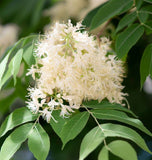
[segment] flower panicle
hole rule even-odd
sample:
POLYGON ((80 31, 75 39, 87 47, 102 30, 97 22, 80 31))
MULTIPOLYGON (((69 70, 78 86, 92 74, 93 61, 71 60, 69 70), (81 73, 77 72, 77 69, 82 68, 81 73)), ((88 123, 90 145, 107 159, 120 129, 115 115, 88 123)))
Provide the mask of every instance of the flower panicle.
POLYGON ((119 60, 117 60, 115 55, 107 54, 110 49, 110 41, 105 37, 101 37, 101 43, 99 44, 98 40, 94 36, 90 35, 86 32, 81 32, 81 30, 84 26, 79 22, 75 27, 69 19, 68 24, 55 23, 51 30, 45 34, 44 38, 39 40, 35 53, 37 59, 36 64, 29 69, 28 76, 30 73, 35 81, 35 88, 29 88, 29 99, 27 103, 28 107, 35 113, 41 113, 45 119, 49 122, 52 117, 53 111, 57 110, 61 110, 60 116, 64 117, 68 117, 76 109, 80 108, 84 100, 98 100, 100 103, 104 98, 108 99, 112 103, 119 103, 121 104, 124 99, 125 93, 122 92, 123 87, 121 83, 122 83, 124 75, 123 63, 119 60))

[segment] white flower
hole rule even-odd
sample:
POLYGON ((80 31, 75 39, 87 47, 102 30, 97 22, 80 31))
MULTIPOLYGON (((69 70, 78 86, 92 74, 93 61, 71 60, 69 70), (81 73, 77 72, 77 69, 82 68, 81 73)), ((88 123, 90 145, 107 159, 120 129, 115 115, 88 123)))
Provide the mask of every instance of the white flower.
POLYGON ((27 107, 33 112, 36 113, 37 108, 35 104, 34 105, 33 101, 29 101, 31 102, 25 102, 27 103, 27 107))
POLYGON ((56 107, 54 106, 59 106, 60 104, 60 103, 53 100, 51 100, 48 104, 48 105, 51 109, 52 110, 56 107))
POLYGON ((30 100, 26 103, 28 103, 28 108, 31 108, 31 110, 36 112, 37 113, 38 112, 40 107, 41 107, 45 104, 46 98, 46 94, 41 91, 40 89, 34 88, 28 88, 29 94, 31 101, 30 100), (35 105, 35 109, 34 107, 35 105))
POLYGON ((46 108, 42 111, 39 111, 49 124, 49 121, 50 123, 51 118, 56 122, 57 122, 52 115, 52 111, 49 111, 48 108, 46 108))
POLYGON ((65 118, 68 118, 64 115, 70 115, 69 112, 74 112, 71 107, 71 106, 61 104, 61 109, 60 116, 61 116, 65 118))
POLYGON ((43 113, 48 120, 52 117, 47 115, 52 113, 55 110, 61 110, 60 115, 65 117, 71 114, 75 109, 79 109, 83 101, 88 100, 98 100, 99 102, 106 98, 112 103, 119 103, 121 104, 125 94, 122 91, 123 87, 121 83, 123 79, 123 75, 124 71, 122 62, 113 55, 107 55, 107 53, 110 49, 110 44, 109 40, 105 37, 101 38, 101 44, 96 40, 94 36, 89 36, 87 32, 80 32, 79 30, 81 26, 80 22, 74 27, 69 20, 68 24, 64 24, 56 23, 52 28, 50 32, 46 33, 45 37, 38 42, 37 47, 35 54, 37 58, 37 64, 33 67, 37 69, 35 70, 32 69, 28 72, 32 75, 38 72, 39 76, 37 79, 34 75, 33 78, 36 82, 35 88, 29 88, 29 101, 33 101, 37 109, 37 112, 43 113))
POLYGON ((38 73, 39 70, 36 68, 35 67, 33 64, 29 70, 29 72, 25 75, 29 76, 27 75, 32 75, 32 76, 35 80, 35 74, 38 73))

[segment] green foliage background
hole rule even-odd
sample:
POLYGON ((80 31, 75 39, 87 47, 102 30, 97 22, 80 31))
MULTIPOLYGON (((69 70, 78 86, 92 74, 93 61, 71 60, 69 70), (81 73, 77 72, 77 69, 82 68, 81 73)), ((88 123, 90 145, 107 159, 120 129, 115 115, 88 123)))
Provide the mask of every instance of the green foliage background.
MULTIPOLYGON (((29 148, 36 158, 40 157, 44 160, 49 151, 44 146, 50 146, 49 160, 57 160, 61 159, 70 160, 77 160, 79 156, 79 149, 82 157, 89 154, 89 149, 93 151, 96 147, 98 148, 85 159, 92 160, 97 159, 97 155, 105 155, 105 160, 108 153, 105 148, 101 149, 103 144, 98 143, 104 139, 99 133, 92 140, 91 138, 94 134, 97 125, 88 113, 84 112, 76 114, 67 122, 59 119, 58 126, 51 120, 51 126, 41 119, 40 122, 43 128, 38 124, 33 129, 31 123, 18 127, 9 137, 10 130, 15 127, 23 123, 30 122, 38 118, 31 115, 26 108, 20 108, 21 106, 25 106, 24 102, 26 99, 25 95, 27 94, 26 88, 29 86, 29 82, 33 83, 30 78, 25 76, 27 70, 34 62, 34 58, 32 55, 34 47, 34 43, 43 31, 44 26, 50 22, 49 17, 44 17, 42 13, 44 9, 48 8, 54 5, 57 1, 45 0, 1 0, 0 5, 0 20, 2 24, 15 23, 19 25, 20 27, 19 41, 13 46, 6 51, 4 57, 1 57, 0 70, 0 81, 1 95, 8 90, 12 92, 5 98, 0 98, 0 121, 3 122, 6 116, 17 108, 19 108, 23 111, 15 114, 15 111, 10 119, 10 125, 5 128, 5 124, 2 125, 0 131, 0 136, 3 136, 0 140, 0 145, 1 147, 6 137, 9 136, 2 149, 9 148, 8 152, 2 154, 1 156, 7 155, 13 147, 9 145, 11 141, 18 142, 17 148, 19 148, 22 142, 27 138, 29 139, 28 143, 30 147, 29 148), (16 77, 20 67, 21 62, 24 63, 24 71, 20 77, 16 77), (83 123, 78 122, 77 126, 70 131, 71 127, 76 120, 82 118, 83 123), (33 137, 37 137, 37 133, 36 130, 38 130, 44 142, 34 139, 33 137), (15 121, 11 125, 13 116, 15 121), (42 149, 41 155, 37 151, 42 149), (49 135, 51 144, 48 144, 49 139, 48 135, 49 135), (61 150, 65 144, 65 147, 62 152, 61 150), (87 138, 91 141, 89 145, 87 138), (32 127, 32 132, 28 132, 32 127), (88 150, 84 150, 87 145, 88 150), (16 66, 12 66, 15 62, 16 66), (18 132, 23 133, 18 135, 18 132), (89 147, 89 146, 94 147, 94 149, 89 147), (18 115, 21 113, 26 113, 24 114, 18 115), (68 132, 70 135, 66 136, 68 132), (62 147, 61 139, 63 143, 62 147), (82 145, 80 146, 82 140, 82 145)), ((101 106, 89 104, 84 104, 90 108, 93 108, 92 113, 106 129, 113 127, 113 131, 118 130, 119 128, 119 133, 115 132, 115 135, 110 137, 108 141, 108 146, 114 150, 110 155, 110 159, 114 160, 120 159, 124 157, 123 153, 117 157, 119 153, 115 146, 124 146, 133 157, 135 155, 134 150, 130 149, 129 144, 123 141, 126 135, 123 136, 123 131, 134 136, 127 139, 137 151, 139 159, 143 151, 130 141, 132 139, 143 149, 148 151, 143 141, 139 137, 137 140, 133 138, 139 136, 127 127, 130 125, 140 129, 140 131, 131 126, 150 144, 151 151, 152 149, 151 133, 143 126, 143 124, 152 132, 151 124, 152 102, 152 94, 147 94, 142 88, 146 78, 149 74, 152 78, 152 0, 109 0, 108 2, 100 6, 88 13, 82 23, 86 26, 89 31, 93 30, 105 22, 108 21, 113 24, 115 29, 111 31, 108 35, 113 42, 113 52, 117 54, 117 56, 126 62, 127 75, 123 83, 126 87, 124 91, 130 95, 127 98, 133 112, 138 116, 141 121, 135 120, 137 121, 132 120, 134 116, 131 111, 128 116, 129 111, 114 109, 110 109, 111 106, 106 104, 101 104, 101 106), (118 135, 123 139, 114 141, 118 135), (110 124, 115 120, 119 121, 113 125, 110 124), (119 126, 123 123, 127 123, 125 127, 119 126), (102 110, 100 109, 106 106, 106 105, 110 107, 102 110), (131 13, 130 11, 131 7, 135 9, 131 13), (106 120, 111 120, 110 123, 106 120)), ((27 151, 27 142, 25 142, 15 156, 14 160, 17 160, 17 157, 21 150, 27 151)), ((106 136, 111 135, 110 130, 106 134, 106 136)), ((147 155, 147 160, 150 159, 150 154, 147 155)), ((77 21, 73 19, 74 24, 77 21)), ((29 150, 26 155, 30 154, 29 150)), ((35 159, 31 155, 31 159, 35 159)), ((121 107, 115 105, 114 107, 121 107)))

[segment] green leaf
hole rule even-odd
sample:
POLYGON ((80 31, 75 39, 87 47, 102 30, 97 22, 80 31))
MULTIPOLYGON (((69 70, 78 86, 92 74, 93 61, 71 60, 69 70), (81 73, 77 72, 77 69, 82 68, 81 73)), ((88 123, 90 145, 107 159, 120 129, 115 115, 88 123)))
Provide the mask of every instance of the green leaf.
POLYGON ((148 6, 150 5, 146 6, 145 6, 141 8, 138 12, 138 17, 141 23, 144 23, 148 20, 149 14, 152 14, 152 6, 148 6))
POLYGON ((108 102, 103 100, 102 102, 98 103, 98 101, 93 101, 85 102, 82 104, 89 108, 98 109, 105 110, 103 109, 110 110, 118 110, 128 113, 137 118, 137 117, 131 110, 124 107, 119 104, 111 103, 108 102))
POLYGON ((6 72, 2 78, 2 80, 0 85, 0 89, 1 89, 8 79, 12 76, 11 72, 11 68, 9 68, 6 72))
MULTIPOLYGON (((7 61, 8 63, 9 58, 12 53, 14 49, 20 42, 21 41, 19 41, 15 43, 14 47, 11 48, 4 59, 2 61, 0 64, 0 69, 1 67, 0 74, 0 91, 4 83, 3 80, 4 82, 3 78, 4 79, 3 77, 7 66, 7 61)), ((10 71, 9 70, 9 72, 10 72, 10 71)))
POLYGON ((145 2, 152 3, 152 0, 144 0, 145 2))
POLYGON ((138 15, 139 20, 141 23, 145 23, 147 20, 149 16, 149 14, 145 12, 139 12, 138 15))
POLYGON ((0 87, 1 88, 9 78, 13 75, 14 81, 14 86, 16 83, 16 78, 17 74, 19 71, 22 58, 23 50, 24 49, 20 49, 16 54, 11 60, 8 66, 8 69, 6 73, 5 72, 3 79, 2 77, 2 81, 0 87))
POLYGON ((142 87, 145 81, 147 76, 150 75, 152 78, 152 44, 151 44, 147 46, 144 52, 141 60, 140 69, 141 83, 141 87, 142 87))
POLYGON ((134 142, 143 149, 148 152, 151 153, 151 152, 148 148, 144 140, 138 133, 131 129, 125 126, 114 124, 113 124, 107 123, 109 124, 104 124, 96 127, 94 128, 88 133, 87 134, 82 141, 80 149, 80 155, 79 160, 82 160, 98 146, 104 139, 104 138, 109 137, 119 137, 128 139, 133 141, 134 142), (102 131, 101 129, 102 127, 102 131))
POLYGON ((111 1, 107 1, 109 2, 107 3, 102 7, 98 10, 97 14, 94 16, 91 24, 91 28, 90 28, 91 30, 97 27, 101 24, 109 19, 114 17, 115 16, 120 14, 128 10, 132 7, 133 3, 133 1, 131 0, 109 0, 111 1))
POLYGON ((1 137, 10 130, 19 125, 27 122, 35 120, 37 117, 37 115, 33 115, 26 107, 22 107, 22 108, 17 109, 8 116, 3 123, 0 128, 0 137, 1 137))
POLYGON ((29 123, 24 125, 23 125, 18 128, 9 135, 4 142, 1 148, 0 156, 0 160, 9 160, 20 147, 22 143, 26 140, 29 133, 32 128, 32 125, 34 125, 29 123))
POLYGON ((120 31, 120 30, 134 22, 134 21, 137 17, 137 16, 136 12, 132 12, 132 13, 125 15, 120 21, 116 30, 116 32, 120 31))
POLYGON ((102 143, 105 138, 103 133, 102 133, 100 128, 99 127, 95 127, 95 128, 91 130, 91 131, 87 133, 83 139, 80 147, 80 151, 79 160, 83 160, 84 159, 93 151, 102 143))
POLYGON ((57 122, 56 122, 52 119, 50 120, 50 124, 55 132, 60 138, 61 136, 61 132, 63 127, 67 120, 68 122, 69 118, 64 118, 60 116, 60 111, 58 110, 55 111, 53 111, 52 115, 57 122))
MULTIPOLYGON (((33 42, 37 40, 38 36, 39 35, 32 35, 22 38, 17 42, 15 44, 10 50, 8 54, 10 55, 14 55, 11 57, 13 57, 10 61, 9 65, 7 71, 6 68, 5 64, 4 67, 2 70, 2 74, 3 76, 1 80, 0 78, 0 90, 2 87, 8 79, 12 76, 13 72, 16 74, 18 70, 15 70, 13 67, 13 63, 14 65, 16 61, 17 63, 18 64, 14 66, 19 69, 18 67, 20 63, 21 54, 22 50, 21 52, 22 49, 25 50, 25 48, 31 44, 31 46, 33 42), (16 57, 16 52, 17 54, 20 50, 20 54, 18 54, 16 57), (17 59, 17 56, 18 56, 19 59, 17 59), (6 71, 4 74, 5 69, 6 71)), ((15 80, 14 82, 16 83, 16 77, 14 74, 14 80, 15 80)))
POLYGON ((6 68, 7 64, 10 54, 8 53, 5 58, 4 58, 0 64, 0 83, 1 85, 1 80, 6 68))
POLYGON ((87 112, 80 112, 82 113, 78 113, 71 117, 64 125, 61 132, 61 139, 63 143, 63 147, 61 148, 64 148, 65 144, 70 140, 74 139, 81 131, 85 126, 87 122, 89 117, 89 113, 87 112))
POLYGON ((138 16, 141 23, 144 23, 148 20, 149 14, 152 14, 152 6, 150 5, 149 5, 142 7, 138 12, 138 16))
POLYGON ((104 6, 107 2, 103 4, 89 12, 86 16, 82 22, 82 24, 86 26, 87 27, 89 27, 91 24, 93 18, 99 9, 104 6))
POLYGON ((98 160, 109 160, 109 156, 108 151, 104 145, 100 152, 98 156, 98 160))
POLYGON ((144 32, 144 27, 138 24, 134 24, 132 25, 125 30, 125 31, 121 33, 117 36, 116 43, 115 45, 117 54, 119 58, 123 58, 129 51, 137 42, 143 34, 144 32))
POLYGON ((123 159, 124 160, 137 160, 137 156, 136 152, 132 146, 127 142, 122 140, 116 140, 107 145, 108 149, 104 145, 100 152, 98 156, 98 160, 109 160, 108 154, 110 154, 107 152, 110 152, 117 156, 118 157, 123 159))
MULTIPOLYGON (((128 127, 116 124, 112 124, 108 123, 110 124, 105 124, 101 125, 101 127, 104 131, 104 132, 105 137, 120 137, 128 139, 133 141, 134 142, 140 147, 144 150, 151 154, 152 154, 152 153, 148 148, 144 140, 137 132, 132 129, 128 127)), ((100 127, 95 127, 94 130, 98 128, 100 127)))
POLYGON ((152 20, 149 20, 151 21, 147 21, 144 25, 145 27, 145 31, 147 35, 148 35, 152 34, 152 20))
POLYGON ((132 146, 127 142, 122 140, 117 140, 115 141, 114 141, 109 144, 108 143, 108 147, 109 147, 111 152, 115 155, 123 159, 124 160, 138 160, 136 152, 132 146))
POLYGON ((140 120, 132 118, 129 117, 126 113, 114 110, 105 110, 99 109, 101 110, 91 110, 91 111, 95 117, 99 119, 110 120, 114 120, 125 123, 137 128, 150 136, 152 136, 152 134, 143 124, 140 120))
POLYGON ((13 69, 11 69, 11 74, 13 75, 14 81, 14 86, 16 83, 16 77, 19 71, 22 58, 23 53, 23 49, 20 49, 13 58, 11 62, 10 63, 9 67, 13 69))
POLYGON ((33 34, 23 38, 24 38, 20 39, 22 43, 21 44, 20 48, 23 48, 26 49, 28 45, 29 46, 29 45, 34 45, 35 41, 37 41, 38 37, 40 38, 41 36, 40 35, 33 34), (24 47, 25 47, 25 48, 24 47))
POLYGON ((31 132, 29 133, 28 138, 28 145, 30 150, 34 155, 37 160, 46 160, 47 156, 49 152, 50 145, 50 141, 48 135, 45 131, 41 126, 40 124, 36 124, 33 128, 31 132))
POLYGON ((52 114, 52 115, 57 122, 56 122, 52 119, 50 122, 51 125, 53 129, 56 133, 61 139, 63 143, 63 145, 62 149, 66 143, 70 140, 74 138, 75 138, 75 135, 76 137, 78 133, 79 135, 79 133, 84 127, 87 122, 88 118, 89 118, 89 114, 87 112, 79 113, 75 114, 75 115, 68 118, 62 118, 60 115, 60 111, 54 111, 52 114), (72 126, 73 130, 71 132, 71 128, 68 126, 72 126), (80 118, 83 121, 81 122, 79 121, 80 118), (77 126, 80 124, 78 123, 82 123, 79 125, 81 126, 77 126), (75 128, 77 127, 80 129, 75 128), (69 132, 69 133, 66 132, 70 131, 69 132))
POLYGON ((139 10, 143 2, 143 0, 135 0, 135 5, 138 11, 138 8, 139 10))
POLYGON ((32 45, 30 44, 27 48, 26 47, 23 55, 23 58, 27 64, 28 65, 30 66, 35 63, 35 60, 33 54, 33 43, 32 45))

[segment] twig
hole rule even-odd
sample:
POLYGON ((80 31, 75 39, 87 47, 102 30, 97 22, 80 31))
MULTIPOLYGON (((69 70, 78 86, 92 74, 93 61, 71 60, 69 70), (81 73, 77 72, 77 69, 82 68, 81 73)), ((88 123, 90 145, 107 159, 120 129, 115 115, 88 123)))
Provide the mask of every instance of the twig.
MULTIPOLYGON (((104 130, 101 126, 96 118, 93 114, 91 111, 90 113, 90 111, 87 107, 83 105, 83 106, 87 111, 93 118, 103 133, 104 135, 104 130)), ((106 139, 103 140, 105 146, 107 149, 107 150, 111 151, 111 150, 108 146, 106 142, 106 139)))
POLYGON ((30 132, 31 132, 33 128, 34 128, 36 124, 39 120, 39 119, 42 114, 40 114, 34 123, 32 127, 30 132))

